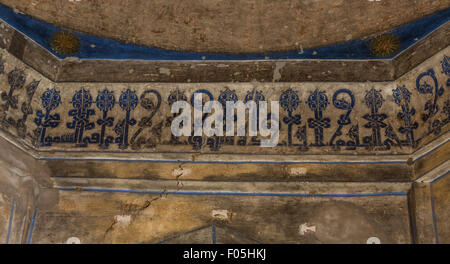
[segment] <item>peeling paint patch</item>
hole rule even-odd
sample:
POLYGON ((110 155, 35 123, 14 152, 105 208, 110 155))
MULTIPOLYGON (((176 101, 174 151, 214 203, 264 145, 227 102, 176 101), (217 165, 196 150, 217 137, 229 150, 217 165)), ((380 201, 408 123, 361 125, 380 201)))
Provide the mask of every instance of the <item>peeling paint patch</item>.
POLYGON ((370 237, 369 239, 368 237, 367 244, 381 244, 381 242, 379 238, 377 237, 370 237))
POLYGON ((297 167, 299 168, 291 168, 289 173, 290 173, 291 176, 305 176, 307 173, 307 168, 301 167, 297 167))
POLYGON ((171 72, 170 69, 166 68, 159 68, 160 75, 161 74, 167 74, 165 75, 170 76, 171 72))
POLYGON ((67 239, 66 244, 81 244, 81 240, 77 237, 69 237, 71 238, 67 239))
POLYGON ((191 174, 192 170, 190 169, 177 168, 172 171, 172 176, 177 177, 187 176, 187 175, 191 174))
POLYGON ((115 223, 119 226, 122 227, 128 226, 131 222, 131 215, 118 215, 114 216, 115 223))
POLYGON ((286 62, 276 62, 274 71, 273 76, 273 82, 279 81, 281 79, 281 75, 280 71, 286 64, 286 62))
POLYGON ((67 57, 62 60, 65 64, 66 62, 69 63, 80 63, 83 61, 79 58, 77 57, 73 57, 73 56, 71 57, 67 57))
POLYGON ((313 225, 309 226, 308 223, 304 223, 299 226, 299 234, 303 236, 304 235, 307 233, 315 233, 316 231, 316 226, 313 225))
POLYGON ((232 217, 232 213, 227 210, 212 210, 212 217, 219 220, 226 221, 230 222, 232 217))

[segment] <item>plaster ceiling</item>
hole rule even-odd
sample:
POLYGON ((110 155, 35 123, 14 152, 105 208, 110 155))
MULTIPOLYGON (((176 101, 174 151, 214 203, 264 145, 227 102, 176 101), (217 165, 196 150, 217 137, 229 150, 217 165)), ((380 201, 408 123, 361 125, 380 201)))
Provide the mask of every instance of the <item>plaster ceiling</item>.
POLYGON ((172 50, 206 52, 259 52, 293 50, 333 44, 379 33, 410 22, 450 6, 450 2, 443 0, 407 0, 385 1, 351 0, 281 0, 277 1, 261 0, 190 0, 186 1, 176 0, 153 0, 149 1, 131 0, 0 0, 0 3, 37 18, 68 29, 117 40, 172 50))

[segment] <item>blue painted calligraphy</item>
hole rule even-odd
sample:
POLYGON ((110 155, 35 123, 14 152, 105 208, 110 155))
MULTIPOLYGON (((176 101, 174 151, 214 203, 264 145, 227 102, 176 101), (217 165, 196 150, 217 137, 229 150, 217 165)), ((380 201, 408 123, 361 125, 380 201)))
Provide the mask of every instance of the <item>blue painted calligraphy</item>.
POLYGON ((433 69, 429 69, 428 71, 422 73, 417 77, 416 82, 416 86, 418 90, 421 94, 434 94, 434 100, 427 101, 425 105, 425 109, 426 113, 423 114, 422 119, 424 121, 426 121, 432 117, 438 112, 439 108, 437 104, 438 99, 444 92, 443 87, 439 88, 437 79, 435 73, 433 69), (429 83, 431 78, 431 84, 429 83))
MULTIPOLYGON (((203 137, 201 136, 194 136, 196 131, 195 130, 195 125, 194 127, 194 131, 190 137, 188 139, 188 143, 192 145, 194 150, 200 150, 202 147, 204 143, 203 137)), ((207 96, 210 101, 214 100, 214 98, 212 94, 207 90, 203 89, 199 89, 193 93, 190 99, 190 101, 191 105, 195 108, 196 106, 194 102, 195 98, 195 94, 203 94, 207 96)), ((202 125, 208 115, 206 112, 202 117, 202 125)), ((202 109, 196 109, 201 111, 204 109, 203 108, 204 103, 201 107, 202 109)))
POLYGON ((83 138, 84 132, 86 130, 91 130, 95 127, 95 123, 89 120, 92 115, 95 115, 95 110, 91 108, 93 101, 92 97, 89 91, 88 91, 83 88, 75 92, 71 102, 74 108, 74 109, 69 110, 69 116, 73 118, 73 121, 66 124, 67 128, 75 130, 74 135, 73 141, 77 147, 87 147, 87 143, 91 143, 89 137, 83 138))
MULTIPOLYGON (((259 124, 259 118, 260 120, 259 111, 259 102, 264 101, 265 101, 265 97, 262 91, 260 90, 253 89, 248 91, 247 92, 244 101, 245 104, 250 101, 254 101, 256 103, 257 111, 257 124, 259 124)), ((243 146, 247 145, 247 137, 245 136, 241 136, 237 141, 237 145, 243 146)), ((258 144, 260 144, 260 140, 257 139, 257 137, 252 137, 252 142, 258 144)), ((271 113, 268 113, 268 117, 266 118, 270 119, 271 113)), ((249 125, 247 121, 246 122, 246 128, 249 125)), ((235 118, 236 120, 236 115, 235 118)))
MULTIPOLYGON (((187 98, 184 92, 178 89, 171 91, 168 97, 168 103, 170 107, 176 102, 179 101, 187 101, 187 98)), ((170 127, 173 120, 181 113, 177 114, 178 113, 173 113, 172 116, 167 117, 165 125, 166 127, 170 127)), ((170 144, 178 145, 180 144, 184 144, 187 142, 181 142, 178 137, 174 136, 171 132, 171 135, 170 144)))
POLYGON ((133 149, 140 149, 144 144, 149 147, 154 147, 155 143, 156 142, 152 142, 152 138, 145 139, 145 137, 140 137, 136 142, 135 140, 142 132, 146 128, 150 128, 152 125, 152 119, 159 109, 162 101, 161 96, 158 91, 154 90, 146 90, 140 97, 140 104, 145 110, 150 111, 149 115, 144 117, 139 121, 138 125, 139 127, 130 140, 133 149), (148 95, 152 95, 157 98, 155 102, 152 97, 147 97, 148 95))
POLYGON ((41 109, 36 112, 36 117, 33 122, 38 126, 38 132, 37 134, 40 138, 40 142, 42 146, 51 146, 52 142, 52 137, 46 137, 46 129, 50 127, 51 128, 55 128, 59 125, 60 121, 60 116, 58 113, 54 114, 50 114, 50 112, 58 107, 61 103, 61 99, 60 92, 54 89, 48 89, 41 95, 41 101, 42 105, 45 110, 45 115, 41 109))
POLYGON ((405 143, 410 146, 415 147, 417 143, 414 138, 414 129, 418 128, 419 124, 411 119, 415 114, 415 109, 412 107, 410 107, 410 102, 411 94, 408 89, 404 86, 397 86, 397 88, 393 90, 393 95, 394 101, 397 105, 401 107, 402 111, 397 114, 398 117, 404 121, 404 126, 399 128, 399 132, 406 135, 406 142, 402 142, 403 146, 405 143))
MULTIPOLYGON (((355 98, 353 94, 350 90, 346 89, 340 89, 334 93, 332 101, 334 106, 338 109, 345 110, 346 112, 345 114, 341 114, 337 122, 338 123, 338 127, 331 139, 329 145, 334 146, 334 141, 337 137, 342 136, 342 128, 347 125, 350 125, 351 123, 350 115, 354 107, 355 103, 355 98), (345 100, 345 97, 339 98, 340 95, 347 95, 350 99, 349 101, 345 100)), ((337 149, 341 146, 345 146, 347 144, 342 140, 338 140, 336 143, 337 149)))
POLYGON ((25 101, 22 103, 21 110, 23 114, 22 118, 17 121, 16 126, 17 132, 19 137, 23 138, 26 136, 27 128, 25 124, 26 120, 27 120, 28 116, 33 114, 33 110, 31 106, 31 101, 40 82, 41 81, 38 81, 34 80, 26 86, 26 92, 27 96, 25 101))
POLYGON ((312 92, 308 98, 307 103, 310 109, 314 111, 315 118, 308 118, 308 124, 309 128, 313 128, 315 136, 315 143, 311 144, 313 146, 324 146, 323 139, 323 128, 330 128, 330 119, 326 117, 323 117, 323 112, 329 104, 328 99, 324 91, 320 91, 317 89, 313 92, 312 92))
POLYGON ((15 126, 15 120, 11 118, 7 118, 7 114, 10 107, 13 109, 18 109, 18 95, 14 95, 15 91, 23 88, 24 84, 25 84, 26 78, 24 71, 17 68, 13 70, 8 74, 8 83, 10 88, 8 93, 4 92, 1 93, 1 98, 5 103, 1 106, 2 110, 0 118, 0 124, 4 127, 15 126))
POLYGON ((376 146, 382 146, 380 130, 382 128, 384 128, 388 125, 383 122, 387 117, 387 115, 383 113, 378 113, 384 101, 384 100, 380 92, 373 88, 367 92, 365 96, 364 101, 368 108, 370 109, 371 113, 363 116, 363 118, 370 121, 363 126, 366 128, 372 128, 372 136, 363 138, 365 144, 366 143, 369 148, 376 146))
POLYGON ((450 57, 446 56, 445 55, 442 61, 441 60, 442 69, 442 73, 443 73, 448 77, 446 85, 448 86, 446 87, 450 87, 450 57))
POLYGON ((5 100, 5 104, 1 107, 3 107, 3 110, 7 111, 10 107, 14 109, 17 109, 18 100, 18 96, 14 95, 14 91, 23 88, 24 85, 26 80, 25 74, 23 70, 15 69, 9 73, 8 76, 8 82, 10 86, 9 92, 7 94, 6 92, 2 92, 1 97, 4 102, 5 100))
POLYGON ((103 91, 99 92, 96 101, 96 105, 98 109, 102 112, 102 118, 97 120, 97 124, 101 126, 101 132, 99 138, 100 138, 99 143, 99 147, 103 149, 107 149, 111 143, 114 143, 114 138, 111 136, 106 136, 105 138, 105 133, 106 127, 112 127, 114 122, 114 117, 108 117, 108 112, 115 106, 116 100, 113 92, 104 89, 103 91))
POLYGON ((283 122, 288 125, 288 145, 292 147, 292 128, 294 124, 296 125, 300 125, 301 123, 301 115, 299 114, 293 115, 293 111, 295 111, 298 107, 300 105, 301 101, 299 97, 296 92, 290 88, 286 90, 280 95, 279 103, 284 110, 288 112, 288 116, 283 117, 283 122))
MULTIPOLYGON (((220 93, 220 94, 217 101, 222 104, 223 110, 223 119, 224 121, 223 126, 225 131, 226 123, 226 113, 227 109, 226 104, 227 101, 231 101, 231 102, 235 103, 239 100, 237 95, 234 90, 230 90, 227 86, 226 89, 220 93)), ((238 120, 237 119, 237 115, 235 113, 234 117, 234 121, 238 120)))
POLYGON ((116 125, 114 129, 115 133, 119 136, 115 139, 115 143, 118 143, 120 149, 126 149, 129 145, 128 140, 129 126, 133 126, 136 124, 136 120, 133 118, 131 118, 131 112, 137 107, 139 100, 136 92, 128 89, 122 92, 119 100, 119 104, 122 109, 126 112, 126 116, 124 120, 120 120, 116 125))

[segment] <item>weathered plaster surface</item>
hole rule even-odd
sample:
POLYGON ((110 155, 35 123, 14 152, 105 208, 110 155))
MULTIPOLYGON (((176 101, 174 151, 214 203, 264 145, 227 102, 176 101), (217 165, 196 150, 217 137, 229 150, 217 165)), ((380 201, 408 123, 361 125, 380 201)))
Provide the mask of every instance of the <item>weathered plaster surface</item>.
MULTIPOLYGON (((210 68, 216 74, 208 80, 208 73, 198 79, 200 83, 184 80, 180 83, 174 66, 155 63, 152 69, 170 83, 150 83, 134 77, 135 69, 116 61, 120 67, 112 72, 113 62, 80 60, 74 57, 60 61, 21 34, 1 25, 0 80, 0 242, 21 243, 361 243, 378 240, 382 243, 447 243, 450 238, 448 222, 449 213, 448 176, 449 138, 449 46, 413 68, 430 55, 416 53, 430 46, 439 51, 445 30, 414 46, 401 61, 393 61, 384 69, 385 60, 361 63, 373 69, 371 76, 388 73, 390 82, 363 82, 356 77, 341 78, 357 82, 326 82, 328 77, 304 76, 309 82, 294 82, 299 68, 289 68, 291 62, 276 61, 265 66, 265 82, 215 82, 218 69, 228 65, 192 64, 184 67, 210 68), (281 132, 279 145, 273 148, 259 148, 258 137, 224 137, 172 138, 170 105, 175 99, 190 100, 193 93, 201 89, 205 99, 261 99, 281 101, 280 114, 281 132), (104 90, 114 95, 115 103, 103 108, 98 96, 104 90), (32 67, 53 77, 66 70, 62 78, 89 82, 52 82, 32 67), (123 73, 107 82, 101 81, 119 70, 123 73), (130 82, 119 82, 128 72, 130 82), (400 75, 398 69, 409 72, 395 80, 400 75), (134 100, 119 99, 127 94, 134 100)), ((106 22, 116 13, 115 22, 122 23, 136 5, 116 10, 117 4, 104 11, 84 12, 86 16, 72 17, 71 12, 79 12, 95 4, 91 1, 59 2, 33 1, 25 12, 63 26, 80 28, 78 24, 64 24, 83 21, 86 32, 116 38, 110 27, 127 35, 124 40, 152 45, 160 43, 146 43, 146 38, 153 39, 156 33, 166 48, 193 49, 182 42, 174 42, 195 23, 210 23, 224 15, 232 19, 233 14, 220 14, 216 17, 187 17, 191 24, 171 31, 166 19, 176 19, 180 6, 170 3, 162 7, 161 23, 168 25, 169 31, 143 34, 114 27, 114 23, 102 25, 86 23, 91 15, 104 12, 105 16, 94 18, 106 22), (66 12, 55 21, 43 16, 56 11, 66 12), (174 36, 172 43, 164 39, 165 33, 174 36)), ((300 36, 311 46, 341 41, 342 33, 351 30, 353 36, 345 35, 346 40, 385 29, 375 19, 384 19, 389 28, 416 18, 412 12, 388 13, 398 8, 415 9, 402 1, 390 2, 382 1, 374 11, 361 16, 352 14, 355 23, 346 22, 347 28, 336 30, 340 25, 330 21, 300 25, 311 31, 300 36)), ((238 46, 248 51, 272 50, 274 44, 279 49, 292 49, 296 37, 285 37, 282 31, 266 32, 264 23, 281 25, 284 19, 299 24, 285 15, 247 25, 267 34, 250 34, 252 39, 226 35, 227 30, 242 33, 232 25, 216 30, 206 27, 188 36, 225 36, 229 42, 211 43, 206 37, 202 43, 189 39, 200 50, 236 51, 238 46), (252 42, 264 43, 257 47, 252 42)), ((355 64, 345 73, 333 67, 309 68, 310 72, 325 76, 352 75, 355 64)), ((421 1, 424 7, 420 16, 448 6, 442 2, 421 1)), ((324 1, 302 1, 310 7, 318 5, 314 17, 324 16, 324 1)), ((359 8, 356 1, 336 2, 337 15, 351 7, 359 8)), ((245 19, 266 18, 264 10, 258 9, 259 13, 248 13, 245 19)), ((210 3, 201 2, 191 6, 204 13, 210 3)), ((148 65, 136 63, 140 74, 149 74, 148 65)), ((158 24, 143 25, 130 20, 141 31, 158 24)), ((259 73, 261 64, 255 63, 249 71, 259 73)), ((289 2, 262 3, 273 8, 289 2)), ((22 7, 23 1, 0 1, 22 7)), ((149 15, 156 10, 145 9, 141 15, 149 15)), ((232 3, 220 2, 218 6, 224 8, 232 3)), ((96 1, 99 8, 107 3, 96 1)), ((191 78, 181 71, 180 77, 191 78)), ((236 67, 227 72, 234 75, 236 67)))
POLYGON ((434 218, 434 222, 437 242, 444 244, 450 243, 450 224, 448 220, 450 217, 450 192, 449 194, 450 186, 450 178, 448 172, 448 170, 446 175, 431 184, 432 192, 432 202, 434 218))
POLYGON ((99 0, 95 1, 39 0, 2 0, 1 3, 30 15, 54 24, 100 36, 151 46, 176 50, 230 52, 257 52, 287 50, 297 50, 351 40, 388 30, 450 6, 446 0, 408 0, 386 1, 346 0, 331 1, 325 0, 292 0, 274 1, 244 0, 224 1, 220 0, 188 1, 177 1, 99 0))
MULTIPOLYGON (((40 187, 53 187, 53 183, 49 176, 49 169, 43 165, 26 153, 18 149, 10 143, 0 137, 0 143, 2 150, 0 153, 0 243, 25 243, 28 237, 30 224, 34 209, 40 196, 44 193, 40 191, 40 187)), ((52 205, 55 199, 46 201, 46 205, 52 205)))
POLYGON ((0 241, 5 242, 7 238, 9 223, 10 219, 9 219, 11 214, 12 200, 8 196, 1 194, 0 195, 0 241))
MULTIPOLYGON (((163 195, 129 194, 61 191, 59 203, 54 209, 39 211, 36 221, 36 227, 32 238, 35 243, 65 243, 68 238, 76 236, 84 243, 157 243, 202 227, 213 225, 229 229, 239 237, 250 238, 261 243, 365 243, 369 237, 379 237, 383 243, 411 243, 406 197, 319 198, 215 196, 163 195), (228 220, 212 217, 211 212, 218 209, 226 209, 233 215, 228 220), (316 232, 301 235, 298 230, 300 225, 306 222, 316 226, 316 232)), ((207 239, 208 232, 200 233, 178 242, 199 243, 211 243, 211 238, 207 239)), ((234 244, 240 241, 234 240, 234 244)))

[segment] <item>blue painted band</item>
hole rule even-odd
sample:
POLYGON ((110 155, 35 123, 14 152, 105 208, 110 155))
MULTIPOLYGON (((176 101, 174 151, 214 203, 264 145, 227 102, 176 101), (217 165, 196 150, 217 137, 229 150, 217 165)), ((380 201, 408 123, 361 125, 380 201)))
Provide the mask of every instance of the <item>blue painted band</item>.
POLYGON ((213 226, 211 227, 212 237, 212 244, 216 244, 216 231, 215 226, 213 226))
MULTIPOLYGON (((81 41, 81 48, 78 53, 69 55, 83 59, 103 59, 126 60, 206 60, 263 60, 294 59, 347 59, 356 60, 381 59, 370 53, 370 39, 355 40, 333 45, 304 50, 302 54, 299 50, 280 52, 258 53, 237 53, 239 54, 224 53, 183 52, 130 44, 80 33, 73 32, 81 41)), ((4 21, 61 59, 67 57, 53 52, 49 43, 50 38, 56 33, 62 31, 68 31, 63 29, 42 21, 23 14, 17 13, 4 5, 0 5, 0 19, 4 21)), ((396 36, 400 41, 400 48, 398 53, 386 59, 392 58, 443 25, 450 20, 450 8, 449 8, 387 32, 396 36)))
POLYGON ((27 244, 30 244, 31 242, 32 235, 34 227, 35 221, 37 210, 36 206, 34 209, 32 220, 30 226, 29 233, 27 241, 27 244))
POLYGON ((435 210, 433 194, 432 184, 430 184, 430 198, 432 213, 433 225, 435 233, 435 243, 438 244, 439 244, 438 230, 436 217, 435 210))
POLYGON ((14 200, 13 198, 11 209, 9 221, 8 230, 6 240, 6 244, 10 243, 9 242, 10 234, 12 229, 13 219, 15 205, 15 201, 16 199, 14 196, 14 200))
POLYGON ((413 216, 412 209, 413 211, 412 207, 410 195, 407 195, 407 203, 409 219, 410 228, 411 236, 411 240, 412 244, 416 244, 416 235, 413 216))
POLYGON ((100 161, 131 162, 147 162, 170 163, 183 163, 218 164, 280 164, 284 165, 295 164, 403 164, 408 163, 405 161, 387 161, 389 160, 381 161, 300 161, 238 161, 207 161, 179 160, 154 160, 122 159, 83 159, 61 158, 39 158, 39 160, 52 161, 100 161))
MULTIPOLYGON (((278 196, 307 197, 357 197, 380 196, 407 196, 406 192, 390 192, 370 193, 348 194, 331 194, 325 193, 325 194, 293 193, 258 193, 236 192, 198 192, 176 191, 143 190, 114 189, 98 188, 81 188, 81 191, 104 192, 115 192, 128 193, 151 194, 166 194, 189 195, 210 195, 243 196, 278 196)), ((79 191, 79 188, 71 187, 60 187, 59 190, 62 191, 79 191)))

